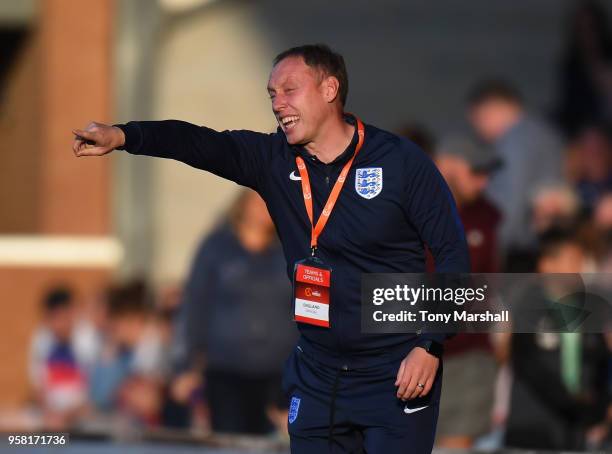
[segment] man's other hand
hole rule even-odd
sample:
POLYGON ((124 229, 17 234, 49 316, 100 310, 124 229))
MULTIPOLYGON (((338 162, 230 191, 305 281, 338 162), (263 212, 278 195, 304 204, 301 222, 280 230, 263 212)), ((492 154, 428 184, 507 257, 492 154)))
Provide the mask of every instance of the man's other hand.
POLYGON ((76 129, 72 131, 75 136, 73 144, 73 149, 75 156, 102 156, 125 144, 125 136, 122 130, 116 127, 96 122, 92 122, 84 129, 76 129))
POLYGON ((398 399, 406 400, 426 396, 430 391, 434 381, 439 364, 439 359, 421 347, 414 347, 402 362, 400 366, 395 384, 398 387, 397 394, 398 399), (423 387, 417 386, 420 384, 424 385, 423 387))

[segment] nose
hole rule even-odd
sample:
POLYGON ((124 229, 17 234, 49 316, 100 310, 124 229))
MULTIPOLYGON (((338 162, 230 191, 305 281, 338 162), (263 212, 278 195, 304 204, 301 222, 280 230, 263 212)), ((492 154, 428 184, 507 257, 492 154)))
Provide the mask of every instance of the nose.
POLYGON ((286 101, 285 97, 281 94, 276 94, 272 101, 272 107, 273 111, 277 116, 286 106, 286 101))

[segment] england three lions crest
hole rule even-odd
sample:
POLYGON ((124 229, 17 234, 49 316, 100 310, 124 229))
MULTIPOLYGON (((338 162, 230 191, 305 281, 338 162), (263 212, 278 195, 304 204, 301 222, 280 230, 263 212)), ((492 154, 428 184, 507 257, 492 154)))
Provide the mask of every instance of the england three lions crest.
POLYGON ((355 187, 356 192, 362 197, 367 199, 371 199, 377 196, 381 192, 383 185, 383 169, 379 167, 374 168, 356 168, 355 187))

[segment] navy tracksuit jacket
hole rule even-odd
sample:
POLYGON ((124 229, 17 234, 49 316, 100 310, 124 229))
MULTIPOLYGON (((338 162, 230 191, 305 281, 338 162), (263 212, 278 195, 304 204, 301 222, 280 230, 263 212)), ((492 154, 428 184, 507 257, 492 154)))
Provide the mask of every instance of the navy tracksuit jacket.
MULTIPOLYGON (((330 317, 331 329, 298 323, 301 334, 299 348, 322 365, 340 370, 352 370, 374 368, 403 358, 418 337, 414 334, 361 334, 360 279, 362 273, 425 273, 424 243, 431 249, 438 272, 469 272, 469 257, 462 227, 450 191, 433 163, 419 148, 409 141, 370 125, 365 125, 365 139, 327 224, 318 241, 318 255, 332 270, 330 317), (356 185, 356 170, 382 167, 382 189, 374 197, 366 198, 358 193, 356 185)), ((343 166, 353 153, 357 142, 357 132, 347 150, 331 163, 325 164, 309 154, 302 147, 289 145, 282 131, 266 134, 243 130, 221 132, 175 120, 149 122, 131 122, 119 126, 127 136, 124 147, 129 153, 175 159, 256 190, 265 201, 283 246, 288 274, 292 278, 294 263, 309 256, 311 227, 306 211, 295 160, 297 154, 304 158, 312 185, 315 222, 343 166)), ((438 333, 427 333, 420 336, 442 342, 446 336, 438 333)), ((354 124, 354 118, 347 116, 347 121, 354 124)))

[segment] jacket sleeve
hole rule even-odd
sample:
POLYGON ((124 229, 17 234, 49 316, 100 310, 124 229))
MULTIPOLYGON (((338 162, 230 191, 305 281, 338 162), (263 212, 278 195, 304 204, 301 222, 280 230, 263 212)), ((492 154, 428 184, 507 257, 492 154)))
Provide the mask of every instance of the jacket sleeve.
POLYGON ((270 154, 272 140, 271 135, 244 130, 219 132, 209 128, 177 120, 166 120, 162 121, 134 121, 124 124, 115 125, 124 132, 126 139, 123 149, 132 154, 174 159, 199 169, 205 170, 224 178, 259 191, 263 182, 263 171, 266 167, 267 158, 270 154))
MULTIPOLYGON (((459 217, 452 194, 443 178, 429 157, 415 145, 408 143, 407 163, 406 194, 405 210, 408 220, 416 229, 422 241, 427 245, 434 259, 436 273, 470 273, 470 258, 462 224, 459 217)), ((421 338, 443 342, 451 334, 441 333, 421 333, 421 338)))
POLYGON ((462 224, 457 211, 453 197, 446 183, 432 161, 419 149, 413 145, 408 157, 408 175, 406 181, 406 199, 405 208, 408 219, 415 227, 422 240, 429 248, 434 258, 436 272, 443 273, 470 273, 470 262, 468 249, 462 224))

